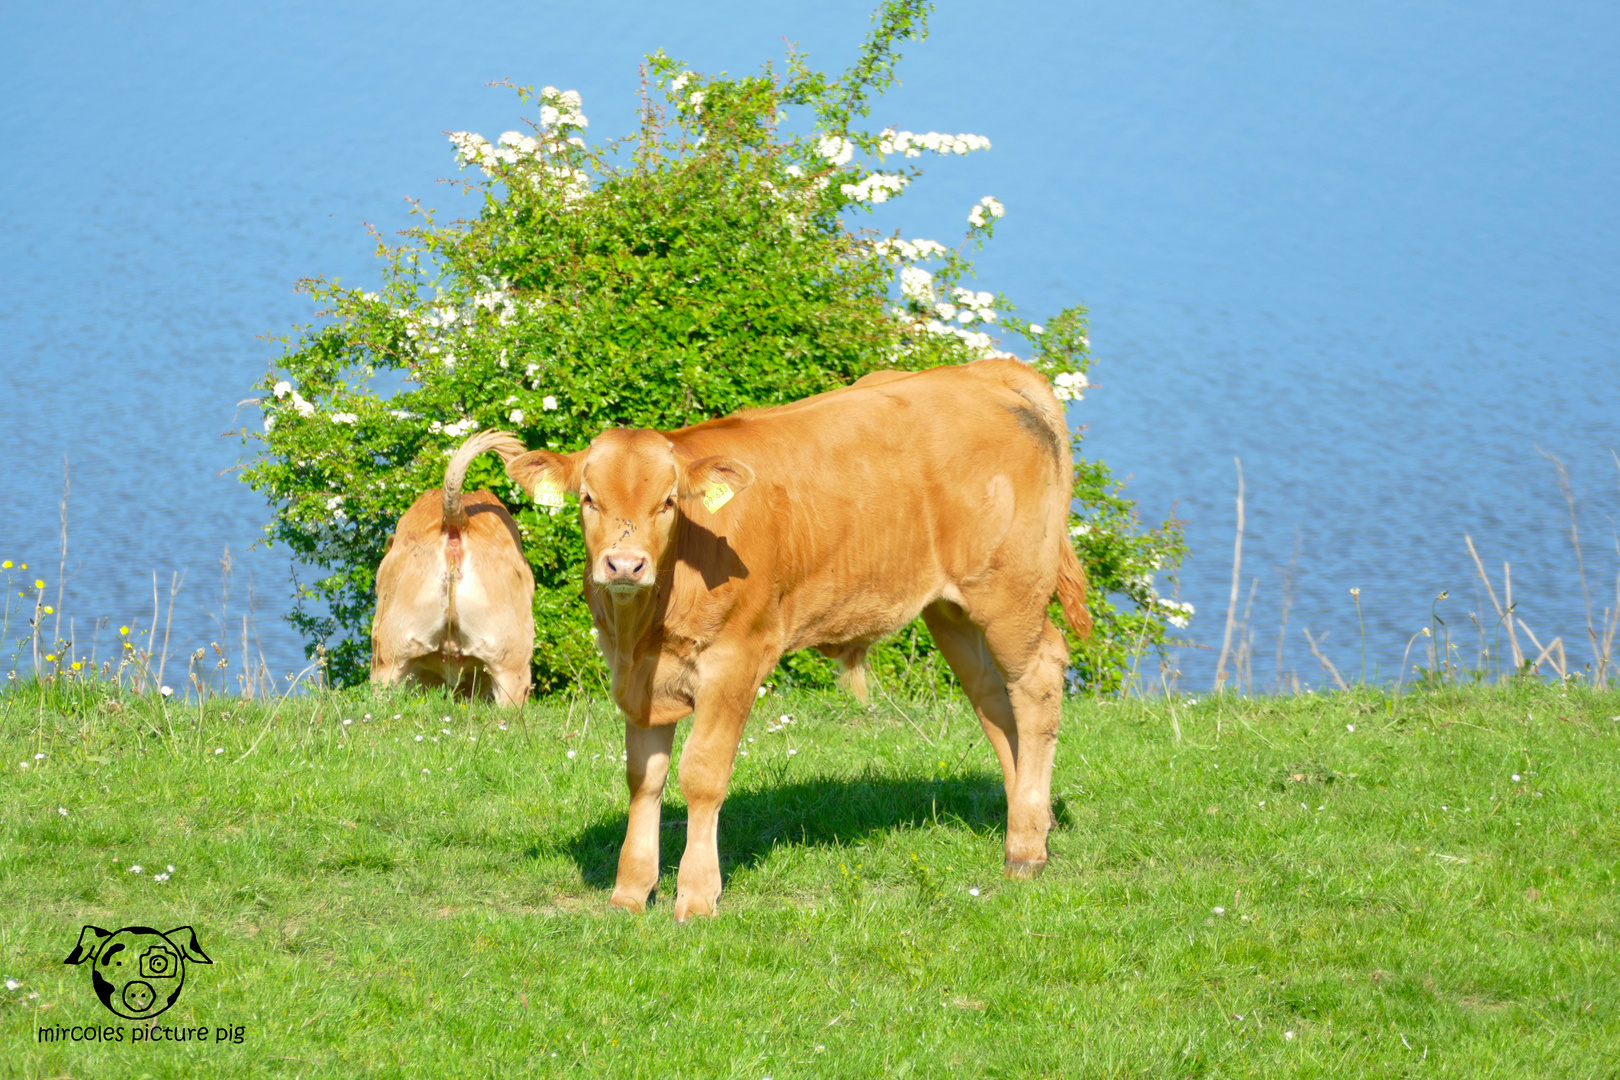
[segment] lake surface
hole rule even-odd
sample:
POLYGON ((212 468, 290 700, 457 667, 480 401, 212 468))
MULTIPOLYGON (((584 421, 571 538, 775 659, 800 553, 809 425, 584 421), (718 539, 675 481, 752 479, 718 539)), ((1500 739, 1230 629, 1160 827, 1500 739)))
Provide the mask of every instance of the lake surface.
MULTIPOLYGON (((1179 589, 1199 610, 1175 664, 1185 690, 1210 685, 1230 591, 1237 457, 1247 484, 1242 594, 1254 587, 1255 684, 1269 689, 1280 670, 1325 685, 1303 630, 1351 677, 1362 667, 1352 587, 1360 589, 1369 671, 1390 678, 1434 601, 1458 637, 1477 644, 1468 614, 1490 612, 1463 544, 1471 534, 1496 576, 1510 559, 1519 612, 1543 642, 1562 636, 1574 667, 1590 661, 1583 592, 1550 453, 1570 466, 1595 620, 1615 605, 1620 553, 1620 340, 1620 8, 1599 3, 1233 3, 942 5, 873 118, 905 128, 987 134, 992 153, 940 160, 881 223, 944 242, 960 236, 970 204, 992 193, 1009 207, 979 274, 1038 318, 1077 300, 1090 305, 1098 387, 1070 413, 1153 519, 1183 517, 1192 548, 1179 589), (1279 664, 1277 643, 1285 586, 1291 605, 1279 664)), ((92 621, 149 622, 153 582, 183 571, 170 655, 239 635, 251 583, 257 644, 278 674, 303 666, 301 644, 282 620, 292 572, 283 553, 256 548, 267 507, 229 471, 252 449, 220 433, 260 422, 248 399, 284 335, 313 313, 293 284, 318 272, 370 284, 379 274, 363 224, 402 228, 408 195, 457 213, 474 209, 436 181, 455 172, 444 131, 516 128, 517 102, 490 79, 579 88, 596 138, 631 129, 639 55, 660 47, 702 70, 752 71, 795 39, 823 69, 846 67, 868 23, 866 4, 617 5, 603 12, 513 4, 209 5, 93 2, 65 7, 8 5, 0 20, 0 556, 41 569, 55 598, 64 458, 70 471, 65 617, 86 642, 92 621), (228 597, 219 560, 233 558, 228 597)))

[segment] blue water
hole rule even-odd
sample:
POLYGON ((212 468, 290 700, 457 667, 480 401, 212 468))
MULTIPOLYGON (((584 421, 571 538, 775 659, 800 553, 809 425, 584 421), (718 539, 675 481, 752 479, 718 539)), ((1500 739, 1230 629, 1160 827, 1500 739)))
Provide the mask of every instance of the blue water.
MULTIPOLYGON (((1617 327, 1620 293, 1620 9, 1596 3, 1233 3, 942 5, 875 119, 904 127, 988 134, 993 152, 937 162, 890 215, 912 235, 952 241, 978 197, 994 193, 1010 210, 980 262, 981 280, 1040 317, 1078 299, 1091 306, 1098 387, 1070 413, 1154 519, 1178 513, 1193 547, 1179 589, 1200 611, 1175 662, 1184 688, 1209 685, 1230 587, 1236 456, 1248 491, 1243 591, 1254 577, 1255 682, 1273 684, 1284 577, 1298 543, 1282 669, 1322 684, 1301 631, 1309 627, 1347 674, 1360 672, 1359 633, 1348 589, 1361 589, 1370 668, 1390 676, 1438 592, 1454 629, 1484 609, 1462 538, 1470 533, 1495 571, 1509 558, 1520 612, 1543 641, 1561 635, 1576 666, 1589 660, 1582 593, 1549 451, 1570 463, 1595 611, 1614 606, 1620 512, 1617 327)), ((389 231, 404 225, 407 195, 458 213, 473 208, 435 181, 454 172, 444 130, 514 128, 511 96, 482 84, 498 78, 579 88, 596 137, 630 129, 638 56, 660 46, 702 70, 749 71, 796 39, 822 67, 842 68, 866 27, 866 4, 614 5, 401 3, 263 6, 131 3, 7 6, 0 18, 0 554, 45 570, 54 597, 64 456, 71 470, 65 611, 83 642, 93 619, 150 620, 152 575, 187 574, 174 617, 175 654, 221 638, 222 552, 233 552, 228 614, 233 642, 251 581, 259 644, 278 673, 301 666, 299 641, 281 621, 291 569, 281 552, 254 549, 267 508, 227 472, 247 451, 223 432, 259 419, 241 401, 310 305, 291 290, 304 274, 377 281, 364 221, 389 231)))

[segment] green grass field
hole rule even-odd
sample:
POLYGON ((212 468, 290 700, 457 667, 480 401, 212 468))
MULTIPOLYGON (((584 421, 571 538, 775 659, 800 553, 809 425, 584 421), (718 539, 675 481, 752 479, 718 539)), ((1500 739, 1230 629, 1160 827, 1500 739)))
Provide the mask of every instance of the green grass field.
POLYGON ((0 702, 0 978, 0 1056, 6 1076, 292 1076, 935 1077, 1620 1076, 1620 915, 1615 874, 1620 852, 1620 694, 1532 687, 1423 694, 1070 703, 1057 759, 1051 867, 1033 884, 1002 880, 1003 793, 989 747, 961 699, 918 704, 768 696, 759 703, 721 824, 726 886, 720 917, 677 928, 669 915, 684 814, 674 783, 665 797, 665 880, 648 915, 628 916, 606 906, 623 826, 622 729, 605 701, 534 706, 517 715, 416 697, 327 696, 273 707, 215 698, 200 707, 19 689, 0 702), (112 1016, 93 995, 87 968, 63 965, 85 925, 192 926, 213 965, 189 965, 183 997, 156 1025, 209 1029, 208 1042, 128 1042, 144 1025, 112 1016), (39 1030, 59 1024, 119 1028, 126 1042, 40 1042, 39 1030), (241 1042, 214 1042, 219 1028, 240 1029, 241 1042))

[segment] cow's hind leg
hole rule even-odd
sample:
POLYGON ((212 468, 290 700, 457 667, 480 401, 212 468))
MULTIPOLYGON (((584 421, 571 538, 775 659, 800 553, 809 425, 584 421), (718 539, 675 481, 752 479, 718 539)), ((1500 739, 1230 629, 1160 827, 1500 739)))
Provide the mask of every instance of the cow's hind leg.
POLYGON ((1002 764, 1008 805, 1005 873, 1014 878, 1034 877, 1047 863, 1047 835, 1051 824, 1050 787, 1068 649, 1061 635, 1040 612, 1038 627, 999 624, 981 629, 952 605, 942 601, 923 613, 936 640, 963 685, 1002 764))
POLYGON ((935 641, 967 695, 996 754, 1002 769, 1009 808, 1013 803, 1018 761, 1018 730, 1006 683, 991 657, 983 634, 965 615, 960 607, 947 601, 939 601, 924 610, 923 617, 935 641))
POLYGON ((626 837, 620 854, 615 888, 609 903, 632 912, 642 912, 659 879, 661 800, 669 768, 675 728, 673 724, 650 728, 642 728, 626 721, 626 775, 630 798, 626 837))
POLYGON ((500 667, 490 666, 489 671, 494 683, 494 700, 498 705, 510 707, 521 705, 526 702, 531 686, 531 678, 526 655, 520 659, 500 667))

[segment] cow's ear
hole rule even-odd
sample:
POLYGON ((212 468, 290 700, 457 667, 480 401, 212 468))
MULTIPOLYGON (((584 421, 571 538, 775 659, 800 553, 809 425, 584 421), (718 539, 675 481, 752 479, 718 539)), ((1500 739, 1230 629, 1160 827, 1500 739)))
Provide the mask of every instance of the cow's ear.
POLYGON ((680 495, 685 498, 700 498, 709 513, 715 513, 735 495, 753 483, 756 475, 750 466, 733 458, 718 456, 712 456, 695 460, 685 466, 681 480, 680 495))
POLYGON ((205 964, 213 963, 202 950, 192 927, 188 925, 169 930, 162 935, 180 949, 188 960, 205 964))
POLYGON ((562 506, 564 493, 578 495, 586 450, 565 455, 542 449, 530 451, 506 462, 505 469, 508 476, 521 487, 530 492, 538 505, 555 507, 562 506))
POLYGON ((85 925, 82 929, 80 939, 71 953, 63 962, 70 965, 76 965, 95 958, 103 945, 114 933, 92 925, 85 925))

